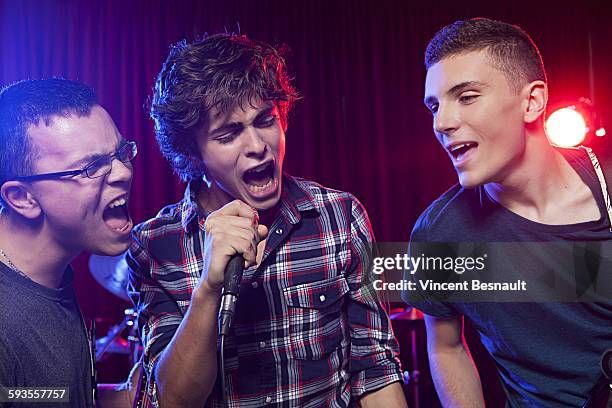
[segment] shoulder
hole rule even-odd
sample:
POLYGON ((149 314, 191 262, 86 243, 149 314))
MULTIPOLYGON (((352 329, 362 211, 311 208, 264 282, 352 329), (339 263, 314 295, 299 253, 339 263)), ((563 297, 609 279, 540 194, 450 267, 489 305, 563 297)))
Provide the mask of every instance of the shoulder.
POLYGON ((300 189, 307 193, 309 197, 313 202, 314 205, 320 207, 324 206, 331 202, 341 202, 345 201, 352 202, 358 202, 354 195, 348 192, 343 191, 327 187, 311 180, 291 176, 290 180, 294 182, 300 189))
POLYGON ((346 218, 367 218, 367 213, 364 206, 352 193, 327 187, 313 181, 301 178, 290 176, 290 180, 301 190, 305 193, 304 195, 313 207, 320 213, 332 213, 338 216, 342 216, 346 218))
POLYGON ((468 215, 480 207, 480 189, 466 189, 457 183, 430 204, 420 216, 416 222, 412 232, 411 241, 426 241, 436 237, 437 233, 447 230, 452 226, 452 231, 459 231, 457 224, 469 219, 468 215))
POLYGON ((153 238, 163 234, 164 231, 181 228, 181 214, 182 200, 181 202, 169 205, 162 208, 155 217, 141 223, 135 226, 132 231, 132 234, 135 239, 140 242, 146 242, 153 238))
POLYGON ((167 206, 161 209, 155 217, 148 220, 135 226, 132 231, 132 241, 127 259, 129 266, 132 259, 142 265, 147 265, 152 258, 159 259, 175 259, 180 253, 180 244, 184 235, 184 231, 182 221, 183 216, 182 211, 182 200, 181 202, 167 206))

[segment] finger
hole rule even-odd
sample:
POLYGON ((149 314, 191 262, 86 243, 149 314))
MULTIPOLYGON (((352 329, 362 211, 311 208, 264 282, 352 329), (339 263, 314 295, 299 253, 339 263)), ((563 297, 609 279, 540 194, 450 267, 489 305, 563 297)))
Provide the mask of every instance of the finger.
POLYGON ((230 258, 236 254, 241 255, 247 262, 254 262, 256 255, 255 245, 251 239, 238 236, 233 236, 225 233, 223 234, 219 234, 215 240, 214 245, 217 249, 213 249, 213 252, 219 251, 219 253, 226 257, 228 263, 230 258))
POLYGON ((254 264, 256 259, 256 249, 253 242, 251 240, 243 239, 238 240, 240 241, 236 241, 235 249, 237 253, 241 254, 245 262, 245 267, 249 268, 249 266, 254 264))
POLYGON ((257 211, 242 201, 240 200, 234 200, 217 210, 218 213, 222 215, 231 215, 238 216, 250 219, 253 224, 258 223, 258 216, 257 211))
POLYGON ((217 231, 224 231, 228 228, 232 228, 248 230, 255 232, 255 227, 252 220, 248 218, 237 216, 219 215, 213 216, 209 216, 205 223, 205 230, 209 233, 217 231))

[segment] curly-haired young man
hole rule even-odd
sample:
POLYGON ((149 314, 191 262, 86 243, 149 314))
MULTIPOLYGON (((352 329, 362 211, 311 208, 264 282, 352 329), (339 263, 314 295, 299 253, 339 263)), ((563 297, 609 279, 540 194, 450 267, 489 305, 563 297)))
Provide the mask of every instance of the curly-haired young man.
POLYGON ((273 46, 243 36, 220 34, 190 44, 182 42, 173 47, 157 79, 151 110, 159 146, 176 171, 189 185, 182 201, 161 210, 157 217, 136 227, 129 258, 132 297, 138 308, 145 348, 144 362, 148 377, 146 401, 155 406, 223 406, 217 365, 217 313, 226 264, 235 253, 243 256, 245 268, 234 323, 225 345, 225 359, 228 406, 349 406, 359 400, 363 406, 404 406, 397 346, 386 311, 362 283, 370 261, 373 237, 366 211, 351 194, 326 188, 310 181, 289 176, 283 170, 287 116, 298 95, 289 80, 283 58, 273 46))

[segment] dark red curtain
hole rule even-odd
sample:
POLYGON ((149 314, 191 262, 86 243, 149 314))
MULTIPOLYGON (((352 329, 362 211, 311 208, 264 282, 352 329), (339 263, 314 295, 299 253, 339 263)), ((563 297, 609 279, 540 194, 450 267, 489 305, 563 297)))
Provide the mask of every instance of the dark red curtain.
MULTIPOLYGON (((612 101, 607 79, 612 63, 610 54, 612 10, 605 2, 544 3, 532 1, 515 2, 469 1, 391 1, 387 0, 307 1, 209 1, 115 0, 94 2, 55 0, 0 0, 0 86, 19 79, 57 76, 78 79, 94 87, 125 137, 136 140, 139 146, 131 205, 132 216, 139 222, 153 216, 163 205, 181 198, 183 187, 158 152, 145 104, 169 45, 183 38, 193 39, 205 32, 238 31, 272 43, 287 43, 292 49, 288 64, 304 97, 290 116, 286 168, 290 173, 315 180, 329 186, 353 192, 368 209, 378 241, 407 241, 414 221, 427 205, 455 182, 454 171, 431 133, 431 120, 422 103, 424 74, 422 58, 427 41, 439 28, 459 18, 486 16, 519 24, 531 34, 541 50, 548 69, 552 101, 592 95, 604 117, 612 101), (592 44, 595 87, 593 96, 589 87, 589 36, 592 44)), ((76 261, 78 293, 86 316, 119 321, 127 304, 107 293, 88 276, 85 256, 76 261)))

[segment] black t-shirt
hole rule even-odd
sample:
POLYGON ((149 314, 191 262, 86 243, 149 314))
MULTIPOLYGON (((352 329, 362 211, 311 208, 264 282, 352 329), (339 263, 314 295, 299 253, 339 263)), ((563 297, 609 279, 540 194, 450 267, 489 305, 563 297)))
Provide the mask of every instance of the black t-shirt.
MULTIPOLYGON (((446 317, 463 315, 470 319, 478 330, 483 344, 496 362, 510 405, 514 407, 577 407, 583 403, 589 390, 594 386, 601 374, 599 363, 602 353, 612 346, 612 302, 544 302, 536 303, 450 302, 440 301, 424 290, 404 291, 405 300, 431 316, 446 317)), ((590 160, 585 151, 577 149, 560 149, 563 155, 590 188, 600 207, 601 218, 595 221, 566 225, 547 225, 528 220, 510 211, 490 198, 483 188, 465 189, 457 184, 437 200, 422 214, 413 230, 411 242, 443 242, 447 243, 466 242, 538 242, 573 241, 599 245, 603 262, 588 263, 592 274, 612 274, 608 261, 612 256, 611 246, 612 234, 599 182, 590 160)), ((511 266, 515 260, 510 255, 503 260, 511 266)))
POLYGON ((51 289, 38 284, 20 275, 0 262, 0 387, 69 387, 69 403, 0 403, 1 407, 21 407, 25 406, 48 407, 92 407, 92 386, 90 353, 85 330, 72 285, 72 269, 66 270, 66 282, 60 289, 51 289))

